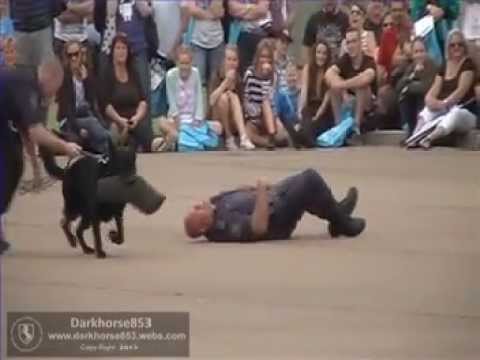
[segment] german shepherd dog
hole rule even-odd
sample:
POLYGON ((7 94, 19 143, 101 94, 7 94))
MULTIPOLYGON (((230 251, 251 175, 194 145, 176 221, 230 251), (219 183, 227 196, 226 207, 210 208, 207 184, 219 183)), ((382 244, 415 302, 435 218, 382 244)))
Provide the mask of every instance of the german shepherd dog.
POLYGON ((109 237, 112 242, 119 245, 124 242, 124 234, 123 213, 128 202, 145 214, 152 214, 160 208, 166 198, 163 194, 157 192, 144 180, 136 174, 136 153, 133 147, 115 146, 110 142, 110 151, 108 160, 104 157, 85 152, 80 158, 75 159, 63 169, 58 166, 53 155, 41 148, 41 154, 46 170, 50 175, 63 181, 62 188, 64 200, 64 216, 61 222, 61 227, 70 245, 75 248, 78 243, 85 254, 96 254, 97 258, 105 258, 106 254, 103 249, 100 228, 101 222, 108 222, 114 219, 116 224, 116 230, 109 231, 109 237), (84 233, 91 225, 93 229, 94 248, 87 245, 84 238, 84 233), (71 230, 72 222, 78 218, 81 218, 74 235, 71 230))

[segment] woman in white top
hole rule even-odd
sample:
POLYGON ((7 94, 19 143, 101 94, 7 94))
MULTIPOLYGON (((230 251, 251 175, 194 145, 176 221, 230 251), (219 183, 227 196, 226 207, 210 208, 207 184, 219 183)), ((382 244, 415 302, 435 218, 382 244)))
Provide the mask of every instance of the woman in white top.
POLYGON ((446 63, 439 71, 425 99, 426 106, 419 115, 417 127, 413 135, 407 142, 408 147, 414 147, 418 145, 425 149, 429 149, 435 141, 452 133, 465 133, 476 127, 476 102, 474 89, 477 72, 475 65, 469 56, 466 40, 460 30, 456 29, 449 33, 446 43, 446 63), (424 138, 420 136, 430 123, 435 125, 433 131, 424 138))

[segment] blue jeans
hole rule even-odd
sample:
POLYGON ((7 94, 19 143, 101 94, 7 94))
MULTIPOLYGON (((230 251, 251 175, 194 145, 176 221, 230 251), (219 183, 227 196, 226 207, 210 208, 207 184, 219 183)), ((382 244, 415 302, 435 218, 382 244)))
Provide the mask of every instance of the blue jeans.
POLYGON ((209 83, 214 73, 214 70, 218 69, 221 65, 223 61, 224 53, 224 43, 214 48, 210 49, 203 48, 199 46, 192 44, 193 58, 193 64, 199 71, 201 76, 202 82, 204 85, 209 83))

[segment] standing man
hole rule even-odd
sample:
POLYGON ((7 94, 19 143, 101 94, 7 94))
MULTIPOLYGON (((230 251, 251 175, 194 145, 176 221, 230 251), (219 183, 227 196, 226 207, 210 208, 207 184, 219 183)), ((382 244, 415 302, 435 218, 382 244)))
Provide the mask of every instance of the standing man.
POLYGON ((61 59, 63 58, 64 45, 70 41, 76 41, 87 47, 88 45, 88 34, 87 29, 88 23, 88 19, 92 17, 94 6, 94 0, 63 0, 63 10, 61 14, 54 19, 54 50, 56 55, 61 59))
POLYGON ((213 197, 208 201, 195 205, 184 220, 186 234, 193 239, 204 235, 209 241, 218 242, 249 242, 265 240, 289 239, 305 211, 329 222, 328 231, 333 238, 342 235, 351 237, 357 236, 365 229, 366 223, 364 219, 350 217, 357 203, 358 193, 355 188, 350 189, 347 196, 339 203, 335 200, 330 189, 321 176, 314 169, 309 169, 288 178, 272 186, 261 180, 257 181, 257 186, 225 192, 213 197))
POLYGON ((53 18, 58 15, 61 10, 61 5, 59 0, 10 0, 10 11, 14 26, 17 50, 18 57, 17 60, 18 64, 32 67, 36 67, 45 61, 54 56, 53 47, 53 18))
POLYGON ((366 112, 371 106, 372 95, 375 91, 376 73, 376 65, 374 59, 364 54, 361 47, 361 35, 359 29, 349 29, 346 34, 346 43, 347 53, 342 56, 336 64, 332 65, 326 74, 326 80, 330 87, 331 99, 335 120, 337 124, 341 121, 341 108, 348 97, 355 96, 355 118, 358 131, 362 125, 366 112))
POLYGON ((49 132, 42 123, 42 108, 41 103, 42 99, 53 97, 62 83, 63 73, 61 65, 55 60, 51 60, 40 65, 36 74, 25 70, 10 70, 4 69, 0 70, 0 255, 10 247, 4 237, 1 217, 7 212, 20 179, 23 172, 23 154, 20 134, 41 145, 48 147, 53 151, 73 157, 79 154, 81 149, 77 144, 64 142, 49 132))
POLYGON ((315 44, 317 40, 322 39, 326 40, 330 47, 334 59, 336 59, 340 51, 342 41, 349 26, 349 20, 348 15, 341 11, 338 6, 338 0, 323 0, 323 8, 318 12, 312 15, 307 23, 304 35, 303 44, 303 59, 307 64, 308 62, 311 47, 315 44))

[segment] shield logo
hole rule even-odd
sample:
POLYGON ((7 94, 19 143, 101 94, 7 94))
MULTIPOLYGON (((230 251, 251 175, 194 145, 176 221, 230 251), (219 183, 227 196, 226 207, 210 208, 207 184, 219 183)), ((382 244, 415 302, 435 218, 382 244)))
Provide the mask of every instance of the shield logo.
POLYGON ((34 323, 28 322, 24 322, 26 323, 22 323, 18 324, 17 329, 17 333, 18 337, 23 344, 27 346, 32 342, 35 336, 35 327, 34 323))

